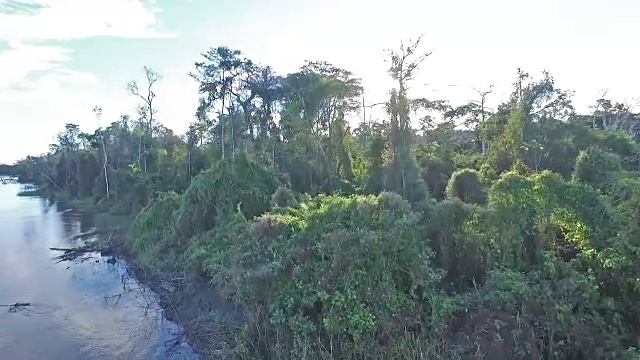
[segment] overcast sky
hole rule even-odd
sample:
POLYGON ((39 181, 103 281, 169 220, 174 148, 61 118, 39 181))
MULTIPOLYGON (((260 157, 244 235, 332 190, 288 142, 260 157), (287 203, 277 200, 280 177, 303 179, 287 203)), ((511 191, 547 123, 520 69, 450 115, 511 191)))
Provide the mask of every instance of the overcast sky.
POLYGON ((423 49, 434 53, 424 64, 412 87, 412 95, 448 100, 457 105, 476 97, 472 87, 483 88, 495 83, 496 89, 489 99, 491 105, 503 101, 519 67, 535 76, 545 68, 556 78, 559 87, 575 90, 575 105, 584 111, 606 89, 614 99, 630 100, 640 95, 640 79, 638 39, 640 35, 640 0, 540 0, 535 2, 510 0, 397 0, 391 1, 339 0, 148 0, 0 0, 0 162, 10 163, 27 155, 45 152, 65 123, 77 123, 86 131, 92 131, 98 125, 90 110, 98 104, 104 109, 103 123, 115 121, 122 114, 133 114, 135 102, 124 89, 128 80, 142 80, 144 65, 150 66, 165 76, 157 90, 160 121, 177 132, 183 132, 193 118, 198 96, 196 83, 187 75, 206 48, 222 45, 241 50, 254 61, 272 66, 280 73, 294 71, 307 60, 325 60, 354 72, 363 79, 369 102, 383 101, 390 86, 382 50, 399 45, 400 40, 424 34, 423 49))

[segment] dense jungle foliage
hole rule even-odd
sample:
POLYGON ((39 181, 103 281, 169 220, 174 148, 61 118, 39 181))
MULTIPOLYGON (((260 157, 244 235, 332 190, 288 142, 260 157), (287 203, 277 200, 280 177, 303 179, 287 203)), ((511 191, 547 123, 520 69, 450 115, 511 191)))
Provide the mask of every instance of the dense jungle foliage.
POLYGON ((511 94, 496 110, 484 106, 490 91, 480 92, 478 101, 465 104, 409 96, 407 89, 426 56, 418 51, 419 40, 389 53, 389 74, 396 82, 380 116, 362 99, 363 87, 353 73, 324 62, 308 62, 297 72, 281 76, 225 46, 209 49, 190 75, 200 84, 201 101, 188 132, 180 137, 157 121, 154 85, 162 77, 145 67, 147 84, 129 83, 129 92, 141 100, 136 116, 122 118, 90 134, 69 123, 46 155, 25 158, 3 171, 37 184, 61 199, 91 199, 99 209, 135 216, 127 244, 143 266, 158 272, 205 275, 246 313, 246 325, 212 339, 219 357, 281 359, 640 359, 640 336, 640 148, 638 140, 640 116, 623 103, 598 98, 592 114, 577 114, 571 104, 571 92, 557 88, 550 74, 533 77, 518 69, 511 94))

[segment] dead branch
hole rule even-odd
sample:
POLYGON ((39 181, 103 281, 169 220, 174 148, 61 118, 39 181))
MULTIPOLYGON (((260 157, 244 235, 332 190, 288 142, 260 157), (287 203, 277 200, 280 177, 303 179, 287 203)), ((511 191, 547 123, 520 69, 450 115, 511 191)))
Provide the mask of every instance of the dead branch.
POLYGON ((63 253, 53 258, 59 263, 65 261, 69 261, 77 259, 89 253, 99 253, 108 251, 108 249, 98 247, 94 244, 86 244, 88 245, 72 248, 62 248, 50 247, 49 249, 53 251, 59 251, 64 252, 63 253))
POLYGON ((12 308, 13 307, 24 307, 31 306, 31 303, 23 302, 17 302, 13 304, 0 304, 0 307, 8 307, 12 308))
POLYGON ((92 247, 84 248, 85 247, 79 248, 61 248, 51 247, 48 249, 55 251, 62 251, 66 253, 75 252, 81 253, 92 252, 99 252, 102 250, 91 248, 92 247))
POLYGON ((9 307, 8 312, 16 312, 18 311, 32 306, 32 304, 27 302, 17 302, 13 304, 4 304, 0 305, 0 307, 9 307))
POLYGON ((74 235, 66 239, 68 241, 74 241, 79 239, 83 239, 90 238, 103 233, 105 233, 109 230, 103 229, 95 229, 94 227, 94 229, 74 235))

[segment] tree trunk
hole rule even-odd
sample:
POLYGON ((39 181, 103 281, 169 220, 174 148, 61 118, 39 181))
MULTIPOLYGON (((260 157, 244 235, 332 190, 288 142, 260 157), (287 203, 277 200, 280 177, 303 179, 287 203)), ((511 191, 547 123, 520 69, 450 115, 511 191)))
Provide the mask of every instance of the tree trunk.
POLYGON ((110 199, 109 184, 107 167, 108 159, 106 148, 104 140, 104 130, 102 130, 102 144, 104 160, 103 163, 103 167, 105 179, 106 191, 106 195, 108 201, 110 199))

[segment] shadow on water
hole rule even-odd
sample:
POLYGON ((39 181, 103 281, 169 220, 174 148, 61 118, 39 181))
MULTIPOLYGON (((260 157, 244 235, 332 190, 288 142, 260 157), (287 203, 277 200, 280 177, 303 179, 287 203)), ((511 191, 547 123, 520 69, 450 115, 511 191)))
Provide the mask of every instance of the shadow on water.
POLYGON ((123 360, 128 359, 161 359, 182 360, 198 358, 186 343, 182 330, 177 325, 167 319, 156 294, 136 279, 130 268, 124 261, 102 256, 97 253, 90 253, 74 261, 57 263, 53 259, 57 254, 49 247, 73 247, 83 240, 73 236, 95 229, 95 217, 91 214, 63 209, 40 198, 19 198, 14 195, 20 190, 17 184, 0 185, 0 247, 0 322, 0 359, 66 359, 70 360, 89 359, 123 360))

